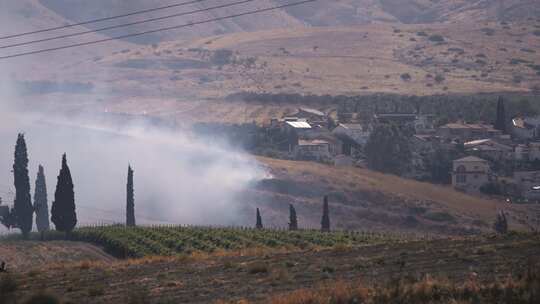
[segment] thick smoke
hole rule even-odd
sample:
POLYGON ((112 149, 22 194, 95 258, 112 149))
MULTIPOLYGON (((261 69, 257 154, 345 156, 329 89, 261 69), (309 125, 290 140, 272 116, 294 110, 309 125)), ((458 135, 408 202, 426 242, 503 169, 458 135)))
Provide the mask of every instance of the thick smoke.
POLYGON ((262 170, 247 155, 223 146, 213 145, 196 137, 179 132, 163 130, 149 125, 107 126, 84 123, 63 117, 50 118, 33 114, 10 114, 18 117, 15 124, 2 125, 0 136, 3 146, 0 152, 0 185, 5 201, 9 202, 13 198, 6 192, 13 191, 10 169, 13 161, 13 147, 17 132, 25 132, 29 152, 31 179, 34 179, 39 163, 45 167, 48 186, 49 200, 52 200, 62 153, 66 152, 75 184, 76 202, 80 223, 86 224, 124 222, 125 217, 126 179, 128 163, 135 168, 136 215, 139 223, 172 223, 214 225, 229 225, 239 223, 239 196, 248 185, 262 176, 262 170))

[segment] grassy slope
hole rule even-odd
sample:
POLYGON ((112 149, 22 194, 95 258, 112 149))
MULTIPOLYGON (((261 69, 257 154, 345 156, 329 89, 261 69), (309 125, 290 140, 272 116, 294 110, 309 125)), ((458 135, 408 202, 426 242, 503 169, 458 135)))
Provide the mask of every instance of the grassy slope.
MULTIPOLYGON (((301 210, 299 214, 309 215, 309 219, 303 219, 316 226, 320 211, 320 202, 322 195, 329 193, 342 193, 331 195, 332 211, 336 219, 333 223, 337 226, 375 229, 403 230, 417 232, 429 232, 455 234, 468 227, 480 230, 490 230, 497 211, 503 209, 512 213, 510 223, 516 228, 524 229, 518 220, 529 212, 538 212, 534 206, 510 206, 503 202, 465 194, 454 190, 448 186, 440 186, 383 174, 360 168, 341 168, 308 162, 287 161, 265 158, 257 159, 269 167, 276 180, 286 181, 291 186, 284 191, 272 188, 266 190, 274 193, 269 195, 275 203, 260 204, 265 208, 278 213, 275 217, 276 222, 285 216, 285 206, 290 202, 297 204, 301 210), (433 221, 430 214, 451 214, 451 220, 433 221), (414 217, 418 222, 414 224, 409 223, 407 216, 414 217)), ((258 195, 265 194, 264 188, 258 195)))

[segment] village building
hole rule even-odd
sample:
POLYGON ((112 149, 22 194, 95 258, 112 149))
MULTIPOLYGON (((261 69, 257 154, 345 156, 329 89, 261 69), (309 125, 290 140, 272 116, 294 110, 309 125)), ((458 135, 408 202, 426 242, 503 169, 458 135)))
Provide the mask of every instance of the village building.
POLYGON ((510 160, 514 160, 514 147, 510 146, 500 143, 492 139, 481 139, 479 140, 470 141, 464 143, 464 148, 466 153, 471 154, 494 161, 510 160))
POLYGON ((517 161, 525 162, 529 162, 540 161, 540 142, 531 142, 527 144, 522 144, 516 145, 516 146, 514 150, 514 159, 517 161))
POLYGON ((300 160, 310 160, 321 161, 326 159, 330 159, 331 153, 330 155, 330 150, 328 141, 322 140, 299 140, 298 145, 294 147, 294 155, 295 159, 300 160))
POLYGON ((535 116, 531 117, 517 117, 512 120, 512 133, 517 139, 526 141, 540 138, 540 116, 535 116))
POLYGON ((465 142, 489 138, 494 138, 502 136, 502 131, 494 129, 493 125, 487 124, 478 123, 474 124, 469 124, 461 122, 451 123, 442 126, 437 129, 437 134, 442 137, 460 141, 465 142))
POLYGON ((452 182, 453 188, 467 192, 479 192, 481 187, 490 182, 491 178, 490 167, 488 161, 474 156, 468 156, 454 161, 453 160, 452 182))
POLYGON ((345 155, 350 156, 354 155, 361 151, 368 141, 372 131, 371 127, 366 125, 358 124, 351 124, 345 123, 343 124, 339 124, 332 132, 335 136, 341 140, 343 144, 342 150, 345 155))
POLYGON ((326 126, 328 122, 327 123, 327 119, 326 114, 320 111, 315 109, 307 108, 301 107, 303 108, 298 108, 297 112, 289 116, 291 116, 297 118, 300 120, 304 120, 312 125, 317 125, 326 126))

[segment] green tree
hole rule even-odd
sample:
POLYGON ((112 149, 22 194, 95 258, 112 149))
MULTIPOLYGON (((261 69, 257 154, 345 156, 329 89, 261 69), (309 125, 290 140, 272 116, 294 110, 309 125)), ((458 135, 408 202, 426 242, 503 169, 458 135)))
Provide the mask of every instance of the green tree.
POLYGON ((134 205, 134 189, 133 176, 134 172, 131 167, 132 166, 128 166, 127 188, 127 196, 126 217, 126 226, 136 226, 135 214, 134 205))
POLYGON ((499 97, 497 104, 496 118, 495 125, 495 129, 499 130, 506 134, 507 131, 506 116, 504 101, 502 97, 499 97))
POLYGON ((290 213, 289 218, 289 230, 294 231, 294 230, 298 230, 298 226, 296 210, 292 204, 290 204, 289 213, 290 213))
POLYGON ((262 219, 259 208, 257 208, 256 211, 256 229, 263 229, 262 219))
POLYGON ((40 164, 39 166, 37 176, 35 184, 34 201, 34 208, 36 215, 36 225, 38 230, 41 234, 41 238, 44 239, 44 233, 50 229, 48 201, 47 196, 46 181, 44 173, 44 169, 40 164))
POLYGON ((67 163, 66 154, 64 154, 62 158, 62 166, 57 181, 55 193, 55 198, 52 204, 51 215, 52 215, 51 219, 55 226, 57 231, 61 231, 66 233, 66 237, 74 229, 77 223, 77 219, 74 192, 74 187, 70 170, 67 163))
POLYGON ((13 208, 11 208, 8 206, 2 206, 2 199, 0 196, 0 223, 9 229, 14 228, 15 224, 16 224, 15 221, 13 208))
POLYGON ((30 188, 30 184, 28 172, 28 159, 27 148, 24 136, 24 134, 18 134, 18 137, 15 149, 13 170, 14 178, 14 184, 16 191, 14 205, 15 227, 20 229, 24 237, 26 238, 32 229, 33 219, 33 207, 31 201, 30 188))
POLYGON ((428 155, 426 162, 427 164, 427 168, 430 173, 431 177, 431 182, 443 184, 449 184, 452 182, 451 175, 453 160, 457 158, 458 153, 447 153, 441 149, 437 149, 434 153, 428 155))
POLYGON ((365 147, 365 152, 368 165, 371 169, 385 173, 402 174, 406 169, 410 162, 411 154, 408 141, 406 137, 397 126, 384 124, 377 126, 371 134, 365 147))
POLYGON ((328 196, 324 196, 323 203, 323 213, 321 223, 321 231, 324 232, 329 232, 330 230, 330 220, 329 211, 328 196))

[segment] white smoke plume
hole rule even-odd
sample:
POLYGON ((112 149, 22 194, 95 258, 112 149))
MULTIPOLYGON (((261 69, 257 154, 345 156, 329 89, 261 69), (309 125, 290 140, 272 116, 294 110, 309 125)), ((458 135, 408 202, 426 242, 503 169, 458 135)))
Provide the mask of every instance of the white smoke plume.
POLYGON ((240 223, 238 197, 249 184, 263 176, 263 172, 247 154, 223 146, 213 145, 196 137, 181 132, 169 131, 146 125, 122 126, 83 125, 66 117, 49 118, 36 114, 11 113, 19 119, 1 127, 0 136, 3 146, 0 152, 0 188, 4 196, 10 196, 5 192, 13 191, 11 170, 14 144, 18 132, 25 132, 30 161, 30 178, 34 180, 38 165, 44 165, 50 202, 54 197, 54 191, 62 153, 66 152, 74 182, 79 221, 83 224, 123 222, 125 218, 126 184, 127 167, 130 163, 135 171, 136 213, 139 223, 166 223, 216 225, 230 225, 240 223))

